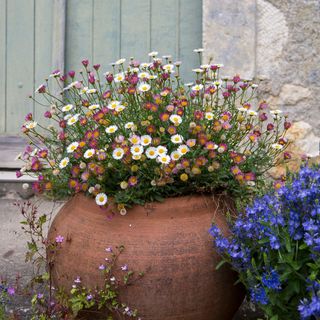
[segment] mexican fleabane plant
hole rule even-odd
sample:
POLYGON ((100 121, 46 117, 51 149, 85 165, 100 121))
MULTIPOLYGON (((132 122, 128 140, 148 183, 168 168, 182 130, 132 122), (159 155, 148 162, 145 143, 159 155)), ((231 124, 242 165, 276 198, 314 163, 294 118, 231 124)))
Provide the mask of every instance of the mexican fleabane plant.
POLYGON ((244 213, 240 214, 235 221, 231 223, 231 235, 227 236, 214 225, 210 230, 216 246, 224 258, 222 262, 229 262, 239 274, 239 279, 249 291, 251 299, 259 305, 265 313, 268 319, 276 320, 287 319, 320 319, 320 168, 304 166, 299 173, 290 178, 286 185, 273 192, 256 199, 251 206, 247 207, 244 213))
MULTIPOLYGON (((125 58, 112 63, 111 70, 102 75, 100 65, 96 64, 91 67, 88 60, 81 61, 84 68, 76 79, 76 72, 70 71, 65 76, 57 69, 36 91, 35 101, 43 105, 45 118, 51 119, 52 124, 48 126, 35 119, 31 113, 27 115, 22 130, 30 142, 24 153, 18 156, 26 163, 17 173, 17 177, 26 174, 38 178, 33 184, 33 190, 59 196, 83 192, 94 197, 98 206, 108 206, 111 199, 125 215, 126 207, 168 197, 200 192, 214 192, 226 190, 232 195, 245 197, 253 193, 264 184, 264 173, 275 164, 288 144, 285 134, 291 125, 280 110, 270 110, 266 101, 255 104, 256 84, 237 75, 231 78, 220 77, 221 64, 201 64, 199 68, 193 69, 195 77, 193 82, 184 84, 180 76, 180 62, 173 63, 170 57, 157 58, 157 52, 150 52, 148 62, 141 63, 132 59, 127 64, 125 58), (55 94, 58 86, 60 94, 55 94)), ((202 50, 196 50, 202 63, 202 50)), ((289 153, 284 153, 284 158, 290 158, 289 153)))

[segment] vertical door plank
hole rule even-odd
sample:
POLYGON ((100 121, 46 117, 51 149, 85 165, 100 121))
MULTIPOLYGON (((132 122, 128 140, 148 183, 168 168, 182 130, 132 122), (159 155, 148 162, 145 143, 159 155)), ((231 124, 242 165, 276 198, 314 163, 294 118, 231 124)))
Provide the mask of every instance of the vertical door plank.
MULTIPOLYGON (((52 51, 52 24, 53 0, 42 0, 40 1, 35 1, 35 81, 35 88, 42 84, 52 71, 52 69, 57 67, 51 65, 52 51)), ((43 113, 48 110, 45 107, 35 103, 35 119, 41 119, 42 124, 44 122, 43 113)), ((38 102, 45 102, 41 95, 36 95, 38 102)))
POLYGON ((7 2, 7 91, 7 108, 6 112, 7 120, 6 129, 7 133, 12 133, 17 134, 23 121, 24 117, 27 112, 33 112, 33 103, 27 96, 33 93, 34 89, 34 0, 11 0, 7 2))
POLYGON ((179 36, 177 28, 178 5, 178 0, 152 0, 151 5, 151 51, 159 51, 159 56, 166 55, 172 55, 173 59, 176 60, 178 59, 178 48, 177 43, 179 40, 179 36))
POLYGON ((148 61, 148 54, 150 50, 150 8, 151 0, 140 0, 136 1, 128 0, 121 0, 121 56, 128 59, 132 56, 136 59, 142 61, 148 61))
POLYGON ((6 10, 6 0, 0 0, 0 9, 1 7, 0 14, 0 134, 6 130, 6 97, 6 10))
POLYGON ((93 26, 93 55, 94 63, 100 63, 106 70, 102 71, 108 71, 109 64, 119 59, 120 55, 120 12, 121 2, 118 0, 96 0, 94 1, 93 26))
POLYGON ((198 55, 193 52, 193 49, 197 48, 202 47, 202 1, 188 0, 180 0, 180 59, 183 63, 181 70, 182 77, 187 81, 192 80, 193 77, 191 69, 199 66, 198 55))
POLYGON ((92 58, 92 42, 93 20, 93 0, 67 0, 66 21, 66 47, 65 70, 68 71, 71 69, 77 70, 81 69, 81 61, 87 57, 91 62, 92 58))

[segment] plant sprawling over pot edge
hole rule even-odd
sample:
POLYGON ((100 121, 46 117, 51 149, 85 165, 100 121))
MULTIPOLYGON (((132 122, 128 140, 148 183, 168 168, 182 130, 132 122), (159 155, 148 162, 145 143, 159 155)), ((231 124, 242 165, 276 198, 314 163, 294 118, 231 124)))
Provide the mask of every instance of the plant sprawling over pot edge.
MULTIPOLYGON (((173 63, 168 55, 158 59, 157 52, 149 52, 149 62, 141 63, 131 59, 127 65, 125 59, 120 59, 111 65, 111 70, 102 75, 98 64, 91 66, 88 60, 82 60, 84 70, 79 73, 77 80, 74 70, 63 76, 59 70, 53 72, 47 80, 36 91, 35 101, 44 106, 44 118, 51 119, 51 125, 40 124, 30 112, 21 130, 29 138, 30 143, 23 154, 18 156, 26 163, 17 173, 18 177, 27 174, 38 178, 33 184, 33 189, 38 192, 45 192, 54 196, 71 195, 81 191, 94 197, 98 206, 108 206, 111 198, 121 213, 125 214, 127 207, 168 197, 200 192, 214 192, 226 190, 233 196, 245 198, 255 193, 265 182, 265 172, 276 164, 288 143, 284 135, 291 125, 280 110, 270 110, 265 100, 254 106, 257 87, 251 80, 243 79, 237 75, 231 78, 219 76, 223 64, 201 64, 203 49, 197 49, 201 66, 193 70, 195 77, 194 82, 184 84, 180 77, 180 62, 173 63)), ((284 151, 283 158, 290 159, 290 154, 284 151)))

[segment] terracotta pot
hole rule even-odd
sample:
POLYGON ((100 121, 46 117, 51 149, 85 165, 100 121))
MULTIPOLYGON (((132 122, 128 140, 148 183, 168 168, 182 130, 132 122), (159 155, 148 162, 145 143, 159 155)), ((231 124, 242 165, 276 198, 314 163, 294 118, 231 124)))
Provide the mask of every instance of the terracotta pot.
POLYGON ((215 268, 220 259, 213 249, 213 241, 208 232, 213 218, 219 227, 228 230, 224 214, 228 201, 222 198, 218 201, 215 197, 198 195, 166 199, 163 203, 152 203, 145 206, 136 206, 129 210, 126 216, 116 215, 110 220, 107 212, 99 209, 94 200, 79 194, 66 203, 54 220, 50 229, 49 237, 52 241, 59 233, 67 239, 55 259, 53 270, 53 278, 56 286, 62 286, 69 290, 76 276, 80 276, 84 285, 93 287, 102 282, 101 272, 97 269, 106 256, 105 248, 110 246, 115 247, 122 244, 126 247, 119 260, 119 264, 128 263, 130 270, 145 271, 145 276, 126 289, 121 294, 121 300, 132 307, 137 308, 142 319, 151 320, 231 320, 243 300, 244 294, 242 287, 233 285, 237 276, 226 266, 217 271, 215 268))

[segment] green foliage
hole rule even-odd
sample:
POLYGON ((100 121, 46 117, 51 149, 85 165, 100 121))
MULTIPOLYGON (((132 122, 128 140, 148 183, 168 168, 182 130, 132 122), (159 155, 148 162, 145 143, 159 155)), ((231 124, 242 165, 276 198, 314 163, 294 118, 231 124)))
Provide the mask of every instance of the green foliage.
MULTIPOLYGON (((44 127, 29 113, 22 128, 30 142, 23 159, 26 163, 18 175, 25 174, 42 178, 33 185, 34 190, 45 193, 52 197, 69 196, 78 192, 84 192, 89 196, 95 196, 98 205, 108 205, 107 196, 119 205, 118 209, 122 210, 135 204, 143 204, 169 197, 193 193, 214 192, 224 190, 243 201, 249 199, 263 187, 265 182, 265 172, 281 160, 279 156, 288 146, 285 134, 290 124, 280 110, 270 110, 265 100, 253 107, 257 85, 237 75, 231 78, 220 78, 221 64, 202 65, 196 70, 193 84, 183 84, 180 74, 180 65, 167 58, 162 60, 150 55, 150 63, 136 64, 132 59, 127 66, 123 58, 112 65, 112 69, 102 77, 99 66, 90 66, 89 61, 83 61, 84 69, 77 77, 73 74, 67 79, 58 72, 53 73, 46 82, 36 90, 35 102, 39 93, 48 104, 44 115, 56 122, 57 126, 44 127), (55 96, 52 87, 61 87, 61 94, 55 96)), ((198 52, 201 62, 202 53, 198 52)))

